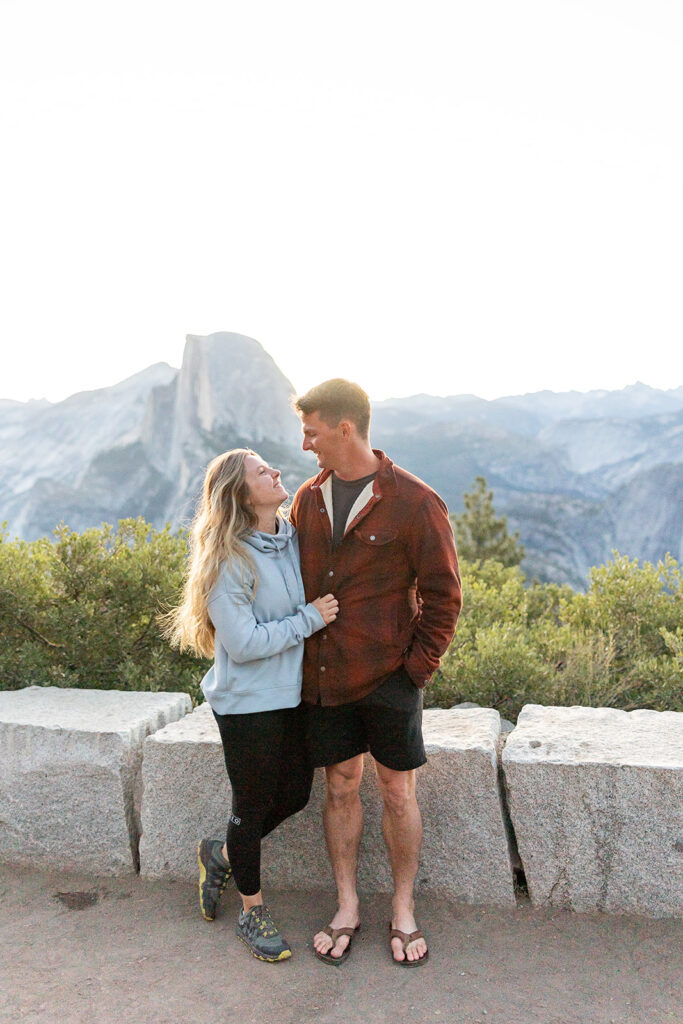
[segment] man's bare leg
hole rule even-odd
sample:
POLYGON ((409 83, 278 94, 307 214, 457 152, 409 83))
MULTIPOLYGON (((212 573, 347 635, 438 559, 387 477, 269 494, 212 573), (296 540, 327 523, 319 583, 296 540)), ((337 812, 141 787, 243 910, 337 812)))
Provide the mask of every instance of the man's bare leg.
MULTIPOLYGON (((359 923, 359 902, 357 892, 357 873, 358 855, 363 825, 363 818, 359 792, 363 771, 363 754, 341 763, 326 767, 326 794, 323 812, 324 829, 328 852, 338 890, 338 910, 330 923, 332 928, 350 927, 355 928, 359 923)), ((329 935, 319 931, 313 938, 314 947, 318 952, 340 957, 350 941, 348 936, 340 936, 334 948, 329 935)))
MULTIPOLYGON (((383 831, 389 854, 394 884, 392 927, 408 933, 418 930, 414 915, 414 887, 422 838, 422 820, 416 797, 416 771, 395 771, 375 762, 380 790, 384 802, 383 831)), ((394 959, 400 961, 406 959, 413 961, 422 959, 427 951, 427 943, 422 937, 409 944, 404 955, 401 939, 395 938, 391 942, 394 959)))

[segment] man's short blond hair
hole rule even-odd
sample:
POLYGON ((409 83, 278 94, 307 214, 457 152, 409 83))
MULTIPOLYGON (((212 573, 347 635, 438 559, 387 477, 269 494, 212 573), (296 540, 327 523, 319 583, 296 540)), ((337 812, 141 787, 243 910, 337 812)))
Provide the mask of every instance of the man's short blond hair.
POLYGON ((342 419, 347 419, 355 425, 361 438, 368 439, 371 411, 369 396, 359 385, 342 378, 335 378, 315 386, 303 395, 293 399, 293 406, 299 414, 308 415, 317 413, 324 422, 330 426, 337 426, 342 419))

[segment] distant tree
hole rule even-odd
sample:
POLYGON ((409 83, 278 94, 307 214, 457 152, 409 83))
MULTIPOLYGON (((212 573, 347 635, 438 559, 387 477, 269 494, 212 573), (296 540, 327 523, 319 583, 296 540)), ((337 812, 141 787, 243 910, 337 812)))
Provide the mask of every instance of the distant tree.
POLYGON ((486 479, 482 476, 477 476, 472 490, 464 494, 464 511, 462 515, 451 516, 459 556, 469 561, 493 559, 508 567, 519 565, 524 557, 525 550, 519 539, 518 531, 512 536, 508 533, 506 516, 497 517, 493 507, 493 492, 487 488, 486 479))

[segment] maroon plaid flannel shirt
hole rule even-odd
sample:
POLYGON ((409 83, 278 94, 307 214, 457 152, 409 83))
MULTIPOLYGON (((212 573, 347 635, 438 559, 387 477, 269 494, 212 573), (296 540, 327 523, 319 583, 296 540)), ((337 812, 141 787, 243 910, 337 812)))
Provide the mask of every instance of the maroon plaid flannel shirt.
POLYGON ((461 587, 453 535, 445 504, 437 494, 422 481, 393 464, 383 452, 375 450, 381 464, 372 485, 372 496, 353 518, 337 551, 332 551, 330 471, 326 470, 300 487, 292 504, 291 519, 299 534, 302 573, 307 601, 332 591, 341 605, 337 619, 310 637, 305 644, 302 698, 307 702, 338 706, 364 697, 404 664, 416 686, 425 687, 453 636, 461 605, 461 587))

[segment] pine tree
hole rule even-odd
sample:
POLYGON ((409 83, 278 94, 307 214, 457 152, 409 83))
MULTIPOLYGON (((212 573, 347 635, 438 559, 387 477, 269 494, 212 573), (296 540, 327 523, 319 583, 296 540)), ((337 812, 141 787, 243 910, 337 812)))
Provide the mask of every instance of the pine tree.
POLYGON ((506 516, 497 517, 493 507, 493 492, 487 488, 486 479, 482 476, 477 476, 472 490, 464 494, 464 511, 461 516, 455 515, 451 516, 459 556, 467 560, 486 559, 495 559, 507 567, 518 565, 524 557, 524 547, 519 541, 519 531, 512 536, 508 533, 506 516))

